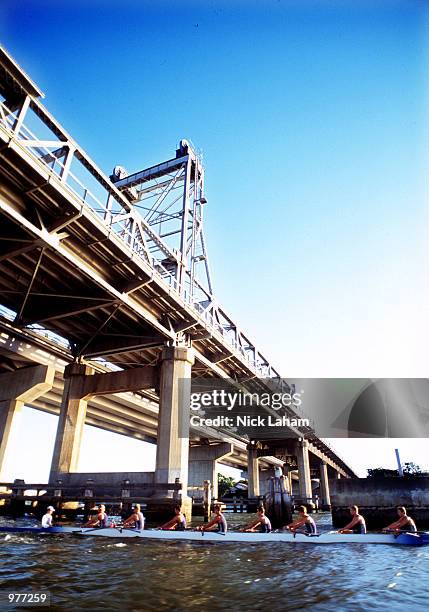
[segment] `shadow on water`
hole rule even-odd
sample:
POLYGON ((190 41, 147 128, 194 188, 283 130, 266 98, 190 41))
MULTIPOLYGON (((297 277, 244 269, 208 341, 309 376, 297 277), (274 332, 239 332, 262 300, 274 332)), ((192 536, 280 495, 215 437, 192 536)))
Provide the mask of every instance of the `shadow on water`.
POLYGON ((428 584, 429 550, 388 546, 374 546, 360 544, 316 546, 305 544, 241 544, 128 541, 124 542, 92 538, 76 539, 71 536, 24 536, 11 534, 0 538, 0 578, 2 591, 26 592, 46 589, 52 593, 53 609, 120 610, 196 610, 204 607, 210 610, 259 610, 284 611, 301 609, 322 610, 391 610, 409 608, 424 610, 429 609, 429 589, 428 584))

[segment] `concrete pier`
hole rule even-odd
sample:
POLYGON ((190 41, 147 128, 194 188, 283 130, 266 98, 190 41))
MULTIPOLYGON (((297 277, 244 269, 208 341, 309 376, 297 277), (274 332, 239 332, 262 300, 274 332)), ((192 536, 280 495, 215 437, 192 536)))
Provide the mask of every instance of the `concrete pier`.
POLYGON ((194 354, 192 349, 172 347, 165 347, 161 359, 161 373, 157 445, 155 482, 171 482, 179 478, 185 490, 187 486, 188 474, 189 442, 189 424, 191 368, 194 362, 194 354))
POLYGON ((61 473, 77 472, 78 463, 87 407, 87 398, 84 393, 84 386, 85 378, 94 374, 94 370, 88 366, 77 364, 72 364, 66 367, 64 374, 64 390, 51 467, 50 482, 54 482, 61 473))
POLYGON ((322 510, 330 510, 331 507, 330 492, 328 476, 327 463, 322 461, 320 464, 320 484, 321 506, 322 510))
POLYGON ((190 499, 186 496, 188 481, 190 399, 191 387, 191 370, 194 363, 194 351, 189 348, 165 347, 162 352, 161 361, 160 393, 155 478, 155 482, 173 482, 178 478, 182 484, 183 489, 182 503, 185 511, 189 516, 190 499))
POLYGON ((188 486, 200 486, 205 481, 210 481, 212 484, 212 494, 214 499, 218 499, 218 483, 219 463, 225 458, 232 454, 234 449, 233 444, 224 442, 226 443, 202 445, 189 448, 189 463, 188 486))
POLYGON ((271 479, 275 477, 276 473, 273 467, 263 470, 259 470, 259 495, 266 495, 270 490, 270 483, 271 479))
POLYGON ((3 479, 3 472, 6 454, 11 432, 17 416, 26 402, 31 402, 51 389, 53 385, 55 370, 50 366, 46 366, 40 365, 38 366, 24 368, 19 371, 0 374, 0 480, 3 479))
POLYGON ((259 464, 257 444, 249 443, 247 447, 248 459, 248 498, 254 498, 260 496, 259 477, 259 464))
POLYGON ((304 502, 311 501, 312 499, 312 491, 310 471, 309 448, 309 444, 307 440, 304 439, 296 442, 296 454, 298 466, 299 484, 299 488, 300 496, 304 502))

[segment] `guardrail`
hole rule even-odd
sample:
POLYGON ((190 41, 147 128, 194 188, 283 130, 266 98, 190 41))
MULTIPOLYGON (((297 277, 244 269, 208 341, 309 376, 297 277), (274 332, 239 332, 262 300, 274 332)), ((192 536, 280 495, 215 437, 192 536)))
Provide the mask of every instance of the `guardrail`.
POLYGON ((0 493, 0 499, 39 501, 54 500, 58 502, 63 501, 113 500, 130 501, 144 497, 148 498, 156 494, 173 492, 173 497, 178 498, 182 489, 182 483, 177 481, 173 483, 140 483, 123 482, 119 484, 89 482, 78 485, 69 485, 61 483, 54 484, 26 483, 0 483, 0 487, 7 490, 0 493))

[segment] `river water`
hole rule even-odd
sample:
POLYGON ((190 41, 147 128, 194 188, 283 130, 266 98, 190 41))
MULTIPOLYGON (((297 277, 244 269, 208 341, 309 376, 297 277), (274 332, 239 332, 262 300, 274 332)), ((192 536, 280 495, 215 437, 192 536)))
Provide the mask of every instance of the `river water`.
MULTIPOLYGON (((10 592, 51 591, 51 610, 165 610, 190 611, 204 608, 210 611, 220 610, 276 612, 301 609, 330 611, 353 610, 429 610, 429 547, 420 548, 382 545, 343 544, 320 546, 304 544, 255 544, 251 545, 211 543, 195 543, 105 540, 101 538, 75 538, 71 536, 44 536, 0 534, 0 591, 3 595, 1 610, 9 609, 4 603, 4 594, 10 592)), ((229 524, 242 522, 248 516, 230 515, 229 524)), ((328 516, 320 520, 328 528, 328 516)), ((6 519, 1 519, 0 524, 7 524, 6 519)))

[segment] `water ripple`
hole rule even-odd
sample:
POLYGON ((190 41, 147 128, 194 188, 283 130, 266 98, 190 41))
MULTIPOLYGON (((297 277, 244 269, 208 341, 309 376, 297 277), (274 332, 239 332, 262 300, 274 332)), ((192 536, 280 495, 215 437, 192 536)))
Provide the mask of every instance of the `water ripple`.
POLYGON ((46 589, 51 590, 54 606, 58 609, 73 607, 84 610, 139 610, 160 612, 164 610, 191 611, 205 607, 211 611, 233 609, 238 612, 253 610, 291 611, 301 609, 330 612, 336 608, 342 612, 401 610, 406 608, 429 610, 429 590, 427 578, 429 566, 429 552, 411 548, 351 544, 346 546, 339 544, 320 547, 298 544, 256 545, 134 541, 113 543, 100 539, 75 539, 71 536, 55 536, 45 537, 13 535, 9 540, 0 540, 0 578, 3 590, 24 591, 46 589))

